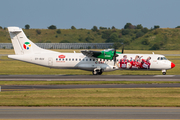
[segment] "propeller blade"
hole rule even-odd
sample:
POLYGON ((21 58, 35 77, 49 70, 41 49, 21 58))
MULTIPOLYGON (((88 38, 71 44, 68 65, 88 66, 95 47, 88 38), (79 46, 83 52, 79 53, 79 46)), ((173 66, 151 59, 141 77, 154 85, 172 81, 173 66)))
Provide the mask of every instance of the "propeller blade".
POLYGON ((104 51, 104 59, 105 57, 105 49, 104 51))
POLYGON ((116 48, 114 51, 114 57, 116 53, 116 48))
POLYGON ((123 44, 122 53, 123 55, 124 52, 124 46, 123 44))
POLYGON ((116 56, 118 56, 116 53, 116 48, 114 51, 113 61, 114 59, 114 65, 115 67, 116 60, 116 56))

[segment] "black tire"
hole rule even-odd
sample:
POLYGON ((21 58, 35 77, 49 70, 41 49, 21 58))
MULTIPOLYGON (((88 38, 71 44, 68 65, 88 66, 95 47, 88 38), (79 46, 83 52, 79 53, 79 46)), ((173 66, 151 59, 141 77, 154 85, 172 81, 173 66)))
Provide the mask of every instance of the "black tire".
POLYGON ((163 75, 166 75, 166 72, 162 72, 163 75))
POLYGON ((102 68, 98 73, 98 75, 101 75, 103 72, 102 68))
POLYGON ((103 72, 98 72, 98 75, 101 75, 102 73, 103 72))

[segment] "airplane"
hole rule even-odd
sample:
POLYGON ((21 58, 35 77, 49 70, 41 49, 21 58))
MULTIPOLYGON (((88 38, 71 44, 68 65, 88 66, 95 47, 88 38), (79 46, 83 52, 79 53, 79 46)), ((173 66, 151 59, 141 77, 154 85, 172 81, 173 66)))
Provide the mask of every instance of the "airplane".
POLYGON ((175 64, 168 60, 164 55, 154 54, 124 54, 122 49, 122 52, 118 52, 117 53, 115 49, 109 49, 101 51, 83 50, 79 53, 63 53, 44 49, 39 47, 26 37, 26 36, 21 28, 17 27, 8 27, 8 29, 11 39, 15 53, 15 55, 8 55, 8 59, 9 58, 34 64, 51 68, 64 69, 79 69, 88 71, 92 71, 93 76, 94 75, 100 75, 104 72, 112 71, 117 70, 161 70, 163 75, 166 75, 166 71, 175 67, 175 64))

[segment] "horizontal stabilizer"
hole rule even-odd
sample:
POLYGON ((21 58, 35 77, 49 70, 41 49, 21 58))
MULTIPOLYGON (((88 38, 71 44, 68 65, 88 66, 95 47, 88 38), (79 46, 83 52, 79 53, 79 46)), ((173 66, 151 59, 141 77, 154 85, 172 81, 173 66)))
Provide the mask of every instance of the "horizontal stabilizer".
POLYGON ((9 32, 17 33, 22 32, 22 29, 18 27, 8 27, 9 32))

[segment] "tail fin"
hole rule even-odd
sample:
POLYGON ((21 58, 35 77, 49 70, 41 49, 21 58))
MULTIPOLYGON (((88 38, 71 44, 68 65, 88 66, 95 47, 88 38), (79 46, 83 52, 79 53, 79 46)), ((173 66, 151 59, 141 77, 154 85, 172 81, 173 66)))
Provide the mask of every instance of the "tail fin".
POLYGON ((11 39, 14 49, 16 55, 31 54, 36 52, 45 51, 47 51, 39 47, 27 38, 22 29, 18 27, 8 27, 8 29, 11 39))

